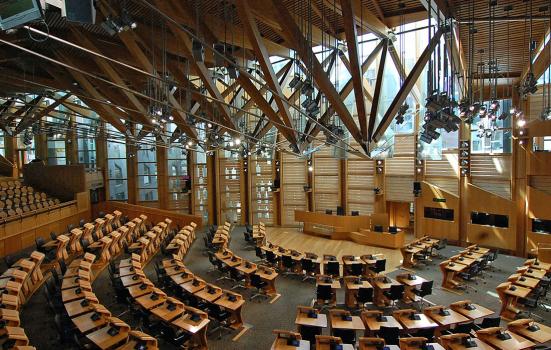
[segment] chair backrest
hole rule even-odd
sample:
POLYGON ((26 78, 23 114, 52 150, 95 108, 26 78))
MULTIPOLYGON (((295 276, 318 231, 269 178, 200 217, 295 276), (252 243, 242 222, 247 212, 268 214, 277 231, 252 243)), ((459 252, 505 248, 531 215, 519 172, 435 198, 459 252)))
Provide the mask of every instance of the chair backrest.
POLYGON ((422 296, 424 296, 432 294, 433 285, 434 281, 427 281, 422 283, 420 289, 422 296))
POLYGON ((260 258, 262 259, 264 258, 264 254, 261 248, 257 246, 255 248, 255 255, 260 258))
POLYGON ((391 285, 390 291, 390 295, 392 300, 397 300, 402 298, 405 290, 405 286, 400 284, 401 285, 391 285))
POLYGON ((250 277, 251 281, 251 285, 254 287, 259 288, 261 286, 262 282, 262 280, 260 276, 256 274, 251 274, 250 277))
POLYGON ((50 232, 50 236, 52 240, 56 240, 57 238, 57 234, 54 232, 50 232))
POLYGON ((86 224, 86 221, 83 219, 82 218, 79 222, 79 226, 82 227, 86 224))
POLYGON ((45 241, 43 237, 37 237, 35 240, 36 248, 39 249, 45 244, 45 241))
POLYGON ((67 270, 67 266, 64 259, 60 259, 62 260, 59 260, 59 264, 61 273, 62 275, 66 275, 65 274, 67 270))
POLYGON ((340 265, 338 261, 329 261, 327 264, 327 273, 333 275, 339 275, 340 271, 339 269, 340 265))
POLYGON ((500 326, 501 318, 501 317, 497 316, 499 317, 485 317, 482 322, 481 321, 480 327, 484 329, 485 328, 498 327, 500 326))
POLYGON ((283 266, 289 268, 294 266, 294 262, 291 256, 287 255, 283 255, 282 258, 283 266))
POLYGON ((390 345, 399 345, 399 328, 397 327, 391 327, 381 326, 378 333, 379 337, 383 338, 385 340, 385 344, 390 345))
POLYGON ((277 258, 274 252, 270 251, 266 251, 266 258, 269 262, 273 262, 277 261, 277 258))
POLYGON ((331 285, 322 284, 317 286, 316 293, 317 299, 326 300, 331 300, 333 295, 333 290, 331 285))
POLYGON ((373 296, 374 292, 373 288, 370 288, 360 287, 356 298, 357 302, 362 304, 370 302, 374 301, 373 300, 373 296))
POLYGON ((374 271, 379 273, 385 271, 386 267, 386 259, 378 259, 380 260, 376 260, 375 267, 374 266, 374 271))
POLYGON ((457 333, 455 334, 462 333, 469 334, 474 327, 474 322, 468 322, 470 323, 457 324, 453 330, 453 333, 457 333))
POLYGON ((357 276, 362 275, 363 271, 363 265, 361 264, 352 264, 351 269, 352 275, 356 275, 357 276))
POLYGON ((301 266, 304 271, 309 272, 313 272, 314 269, 314 265, 311 259, 306 258, 302 258, 304 259, 301 259, 301 266))

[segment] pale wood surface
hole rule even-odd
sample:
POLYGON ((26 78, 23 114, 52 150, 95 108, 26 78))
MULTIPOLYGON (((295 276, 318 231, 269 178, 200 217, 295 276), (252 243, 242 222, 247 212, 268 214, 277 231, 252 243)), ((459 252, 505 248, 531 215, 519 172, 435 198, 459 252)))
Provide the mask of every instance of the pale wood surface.
MULTIPOLYGON (((399 250, 363 245, 348 241, 336 240, 330 240, 326 238, 309 235, 299 232, 297 228, 283 227, 267 227, 266 232, 267 240, 276 245, 281 246, 287 249, 293 249, 302 252, 310 252, 318 255, 329 254, 337 256, 337 260, 340 262, 343 255, 351 255, 358 256, 372 254, 383 254, 387 261, 387 272, 392 271, 401 265, 402 257, 399 250)), ((406 241, 412 241, 414 236, 407 234, 406 241)))

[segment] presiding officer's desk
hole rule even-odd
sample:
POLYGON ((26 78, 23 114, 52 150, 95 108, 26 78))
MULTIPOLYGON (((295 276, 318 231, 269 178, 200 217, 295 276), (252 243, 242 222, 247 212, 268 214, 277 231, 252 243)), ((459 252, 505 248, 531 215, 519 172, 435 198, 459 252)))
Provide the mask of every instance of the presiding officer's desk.
POLYGON ((311 234, 337 240, 349 240, 359 244, 370 245, 392 248, 401 248, 404 244, 404 232, 393 233, 385 232, 376 232, 369 229, 376 225, 384 227, 388 227, 388 214, 359 215, 357 216, 343 215, 335 215, 318 212, 295 210, 295 221, 304 223, 303 228, 304 233, 311 234))

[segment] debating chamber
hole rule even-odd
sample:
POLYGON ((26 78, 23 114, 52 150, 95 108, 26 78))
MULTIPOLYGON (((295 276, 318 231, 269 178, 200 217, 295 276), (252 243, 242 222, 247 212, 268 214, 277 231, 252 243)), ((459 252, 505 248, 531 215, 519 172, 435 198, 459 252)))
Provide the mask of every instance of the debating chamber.
POLYGON ((173 350, 551 350, 551 0, 0 0, 0 350, 173 350))

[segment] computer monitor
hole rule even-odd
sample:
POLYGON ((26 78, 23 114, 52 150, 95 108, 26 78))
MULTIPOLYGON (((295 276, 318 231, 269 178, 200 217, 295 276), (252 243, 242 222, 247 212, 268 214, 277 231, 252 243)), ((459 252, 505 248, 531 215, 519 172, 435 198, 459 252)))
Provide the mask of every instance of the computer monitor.
POLYGON ((377 232, 383 232, 383 226, 381 225, 374 225, 374 231, 377 232))
POLYGON ((346 215, 345 214, 344 208, 342 206, 338 206, 337 209, 337 215, 342 216, 346 215))
POLYGON ((0 30, 5 30, 16 27, 37 19, 42 18, 42 13, 39 0, 0 0, 0 30))
POLYGON ((325 212, 327 215, 332 215, 333 211, 330 209, 326 209, 325 212))
POLYGON ((397 233, 398 231, 397 227, 395 226, 389 226, 389 231, 387 232, 392 233, 397 233))
POLYGON ((353 216, 359 216, 359 211, 352 211, 351 214, 353 216))

